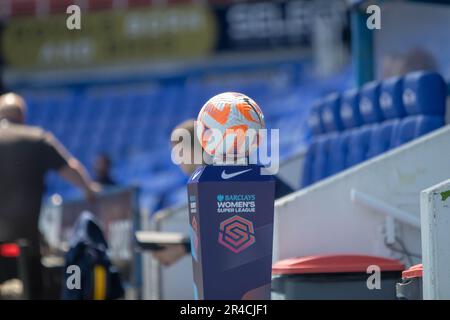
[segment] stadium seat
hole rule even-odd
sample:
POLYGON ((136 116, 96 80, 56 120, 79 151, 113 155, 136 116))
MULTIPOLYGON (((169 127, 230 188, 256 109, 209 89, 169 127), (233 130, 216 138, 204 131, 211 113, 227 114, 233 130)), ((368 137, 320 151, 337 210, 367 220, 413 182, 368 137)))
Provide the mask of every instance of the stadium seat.
POLYGON ((332 133, 315 137, 309 147, 304 160, 302 180, 301 186, 305 187, 336 173, 340 172, 346 168, 346 160, 349 136, 348 132, 341 133, 332 133))
POLYGON ((370 138, 371 133, 373 126, 363 126, 363 127, 355 129, 349 132, 349 142, 347 158, 346 164, 347 168, 362 162, 368 158, 368 154, 370 138))
POLYGON ((395 135, 394 142, 395 146, 399 146, 434 130, 444 125, 444 118, 440 116, 427 116, 420 115, 416 116, 410 116, 403 119, 401 121, 399 124, 398 130, 396 130, 395 135))
POLYGON ((380 86, 378 82, 371 82, 364 85, 360 91, 360 95, 359 108, 363 123, 368 124, 380 122, 383 120, 383 116, 381 110, 379 102, 379 98, 380 86))
POLYGON ((187 203, 186 190, 185 183, 182 183, 181 186, 172 191, 167 198, 165 203, 163 203, 167 206, 171 206, 178 205, 183 203, 187 203))
POLYGON ((381 83, 380 88, 379 103, 382 112, 385 119, 391 119, 400 118, 404 117, 406 113, 404 107, 402 98, 403 90, 403 78, 398 77, 394 77, 386 80, 381 83))
POLYGON ((342 94, 341 99, 340 115, 342 120, 343 126, 347 129, 357 127, 362 125, 362 121, 361 116, 359 110, 359 93, 357 89, 353 89, 346 91, 342 94))
POLYGON ((395 130, 399 127, 400 119, 391 119, 393 120, 388 120, 378 125, 374 125, 371 130, 370 140, 368 154, 369 159, 389 150, 395 146, 395 130))
POLYGON ((322 109, 321 116, 323 125, 325 132, 330 132, 339 131, 343 130, 343 126, 340 114, 340 94, 334 93, 325 97, 322 109))
POLYGON ((416 122, 416 137, 419 137, 437 129, 443 126, 444 126, 445 122, 443 117, 435 116, 418 116, 416 122))
POLYGON ((141 174, 138 181, 142 187, 143 190, 147 190, 149 192, 160 194, 167 192, 170 190, 172 190, 186 182, 186 177, 177 170, 161 170, 156 173, 151 173, 141 174))
POLYGON ((418 115, 443 116, 445 113, 445 107, 447 91, 445 81, 440 74, 433 72, 414 72, 404 77, 403 102, 408 115, 418 115))
POLYGON ((324 133, 324 129, 322 120, 321 116, 321 112, 323 107, 323 102, 322 100, 318 100, 316 101, 315 101, 311 109, 308 119, 308 125, 313 135, 318 135, 324 133))
POLYGON ((348 154, 349 136, 350 136, 349 131, 345 131, 332 137, 331 138, 329 144, 329 148, 327 168, 328 174, 331 175, 341 172, 347 168, 346 162, 347 154, 348 154))
POLYGON ((313 164, 315 163, 315 159, 317 143, 317 139, 313 139, 308 148, 303 162, 302 178, 301 185, 302 187, 306 187, 313 183, 314 182, 313 177, 313 164))
POLYGON ((312 165, 312 177, 314 183, 329 176, 330 175, 329 170, 329 152, 330 144, 334 135, 332 134, 328 134, 326 135, 322 135, 317 138, 317 143, 315 149, 315 154, 314 161, 312 165))

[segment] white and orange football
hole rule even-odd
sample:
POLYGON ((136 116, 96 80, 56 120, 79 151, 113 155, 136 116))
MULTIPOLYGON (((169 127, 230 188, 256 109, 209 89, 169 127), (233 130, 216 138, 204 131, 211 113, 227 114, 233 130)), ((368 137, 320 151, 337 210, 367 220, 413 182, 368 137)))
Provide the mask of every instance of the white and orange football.
POLYGON ((247 156, 257 148, 260 142, 259 130, 265 128, 264 116, 260 108, 254 100, 244 94, 233 92, 226 92, 215 96, 206 102, 198 114, 196 130, 197 136, 204 150, 210 155, 216 158, 247 156))

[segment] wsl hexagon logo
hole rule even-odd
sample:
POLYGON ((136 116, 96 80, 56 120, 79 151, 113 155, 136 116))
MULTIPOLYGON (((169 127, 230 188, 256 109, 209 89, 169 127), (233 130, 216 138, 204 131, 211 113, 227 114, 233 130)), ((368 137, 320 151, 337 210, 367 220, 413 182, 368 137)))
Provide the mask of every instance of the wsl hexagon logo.
POLYGON ((255 243, 255 238, 253 224, 252 222, 248 220, 237 215, 232 217, 221 222, 220 226, 219 237, 218 242, 222 245, 230 250, 235 253, 239 253, 255 243))
POLYGON ((198 225, 195 216, 194 216, 191 223, 190 230, 191 251, 192 256, 197 262, 198 258, 198 248, 199 244, 198 229, 198 225))

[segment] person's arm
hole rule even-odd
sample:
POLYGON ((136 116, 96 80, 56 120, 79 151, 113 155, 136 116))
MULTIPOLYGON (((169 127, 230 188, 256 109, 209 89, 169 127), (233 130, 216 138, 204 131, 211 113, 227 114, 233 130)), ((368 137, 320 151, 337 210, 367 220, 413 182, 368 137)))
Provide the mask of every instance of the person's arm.
POLYGON ((92 201, 94 198, 96 192, 100 191, 100 187, 95 183, 91 180, 85 168, 78 160, 72 157, 67 160, 67 165, 63 166, 58 172, 58 174, 70 183, 83 190, 84 194, 88 201, 92 201))
POLYGON ((184 244, 175 244, 173 245, 166 245, 163 249, 155 251, 152 252, 154 258, 160 263, 165 266, 169 266, 173 264, 187 254, 190 253, 190 245, 188 246, 184 244))
POLYGON ((93 183, 83 165, 68 152, 65 148, 51 133, 45 132, 42 141, 42 147, 43 165, 46 170, 56 170, 59 174, 61 176, 70 183, 81 189, 89 201, 93 200, 95 192, 101 191, 99 185, 95 183, 93 183))

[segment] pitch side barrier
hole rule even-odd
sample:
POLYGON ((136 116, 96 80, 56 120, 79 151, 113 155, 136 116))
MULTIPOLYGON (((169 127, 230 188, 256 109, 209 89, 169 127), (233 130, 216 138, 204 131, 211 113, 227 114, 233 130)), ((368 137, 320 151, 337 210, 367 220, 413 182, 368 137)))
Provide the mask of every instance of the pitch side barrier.
MULTIPOLYGON (((159 264, 157 260, 153 258, 150 251, 143 251, 142 270, 143 274, 143 299, 148 300, 177 299, 194 299, 194 292, 192 282, 192 266, 191 255, 187 254, 175 263, 169 267, 165 267, 159 264)), ((189 235, 189 217, 187 204, 184 204, 163 209, 155 213, 151 218, 143 222, 142 230, 149 231, 172 232, 189 235)))
POLYGON ((406 264, 419 263, 421 256, 420 212, 420 191, 450 177, 448 166, 450 158, 450 125, 442 128, 390 151, 278 200, 275 205, 274 238, 274 261, 292 257, 331 253, 356 253, 382 256, 400 259, 406 264))
POLYGON ((449 268, 450 260, 450 252, 449 241, 450 233, 448 232, 450 223, 449 212, 450 214, 450 179, 449 179, 423 190, 421 194, 421 214, 422 236, 423 268, 423 298, 432 300, 441 299, 450 299, 450 272, 449 268))

